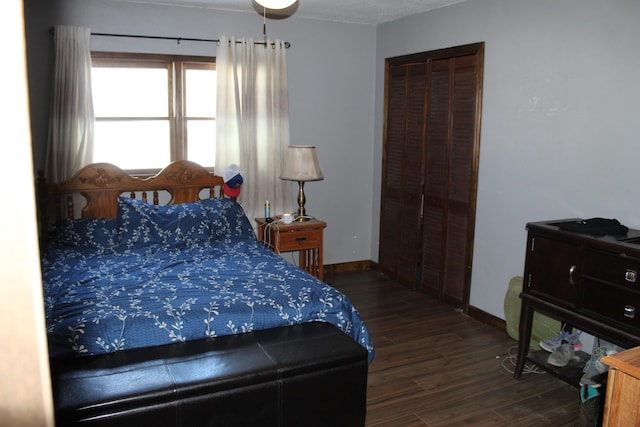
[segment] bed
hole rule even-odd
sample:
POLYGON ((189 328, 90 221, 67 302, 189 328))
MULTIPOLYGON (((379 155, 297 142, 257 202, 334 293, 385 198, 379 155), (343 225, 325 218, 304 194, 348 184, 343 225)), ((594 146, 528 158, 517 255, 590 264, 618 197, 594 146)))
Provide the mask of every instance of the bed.
POLYGON ((281 258, 258 242, 240 204, 223 196, 223 179, 192 162, 180 161, 172 163, 152 178, 133 177, 112 164, 90 164, 65 183, 39 186, 42 232, 42 267, 45 308, 57 425, 364 425, 366 409, 366 381, 368 365, 375 354, 365 325, 346 296, 281 258))

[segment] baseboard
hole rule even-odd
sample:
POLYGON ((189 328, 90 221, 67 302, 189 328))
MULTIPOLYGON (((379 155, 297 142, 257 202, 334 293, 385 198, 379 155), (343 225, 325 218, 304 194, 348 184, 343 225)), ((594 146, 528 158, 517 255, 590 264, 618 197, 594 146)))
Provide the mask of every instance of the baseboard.
POLYGON ((469 316, 491 326, 497 328, 506 332, 506 321, 473 306, 469 306, 469 316))
POLYGON ((329 274, 349 272, 357 271, 372 270, 377 270, 377 263, 369 260, 364 260, 362 261, 356 261, 343 263, 333 264, 328 264, 323 266, 324 274, 329 274))

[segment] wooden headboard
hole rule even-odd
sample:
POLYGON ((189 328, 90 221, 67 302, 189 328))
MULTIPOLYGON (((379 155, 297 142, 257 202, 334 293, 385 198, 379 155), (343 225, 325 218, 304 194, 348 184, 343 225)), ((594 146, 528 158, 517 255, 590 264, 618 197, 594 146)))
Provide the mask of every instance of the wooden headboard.
POLYGON ((107 163, 97 163, 86 166, 79 171, 68 181, 57 184, 46 185, 43 179, 39 179, 38 198, 41 215, 47 215, 40 220, 42 225, 49 224, 64 218, 73 218, 77 216, 74 204, 78 199, 72 195, 80 193, 86 200, 86 204, 81 211, 81 218, 115 218, 117 213, 117 198, 122 195, 141 199, 150 203, 159 204, 159 193, 165 191, 170 195, 167 205, 197 201, 203 189, 208 189, 208 198, 224 197, 223 189, 224 179, 215 175, 196 163, 189 161, 180 160, 172 163, 153 176, 145 178, 131 176, 115 165, 107 163))

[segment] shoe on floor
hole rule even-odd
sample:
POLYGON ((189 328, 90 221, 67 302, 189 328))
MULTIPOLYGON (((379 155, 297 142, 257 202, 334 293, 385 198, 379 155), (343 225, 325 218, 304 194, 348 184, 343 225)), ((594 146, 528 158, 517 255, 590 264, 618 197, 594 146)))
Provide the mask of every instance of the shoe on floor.
POLYGON ((558 367, 564 367, 573 359, 575 355, 575 351, 572 344, 568 343, 563 343, 550 354, 547 361, 550 365, 558 367))
POLYGON ((552 352, 558 348, 563 342, 566 342, 572 344, 574 350, 578 350, 582 348, 582 344, 580 340, 580 336, 582 333, 582 331, 576 331, 575 333, 571 333, 566 331, 561 331, 556 337, 549 339, 540 341, 539 345, 544 351, 552 352))
POLYGON ((583 375, 579 381, 580 386, 589 385, 593 387, 598 387, 603 383, 608 371, 608 366, 600 362, 600 360, 603 356, 608 355, 615 354, 615 351, 609 351, 604 347, 597 347, 593 352, 590 359, 586 363, 583 370, 583 375))

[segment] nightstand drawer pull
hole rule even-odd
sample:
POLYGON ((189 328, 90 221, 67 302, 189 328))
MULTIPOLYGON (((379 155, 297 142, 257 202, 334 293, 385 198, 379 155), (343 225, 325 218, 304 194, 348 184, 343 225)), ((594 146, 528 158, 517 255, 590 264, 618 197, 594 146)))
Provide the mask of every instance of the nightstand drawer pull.
POLYGON ((637 278, 637 273, 635 270, 627 269, 625 273, 625 280, 629 282, 635 283, 637 278))
POLYGON ((303 245, 306 240, 306 237, 300 237, 296 238, 296 240, 297 241, 299 245, 303 245))
POLYGON ((636 311, 635 307, 629 305, 625 305, 624 310, 624 316, 630 318, 635 318, 635 311, 636 311))

